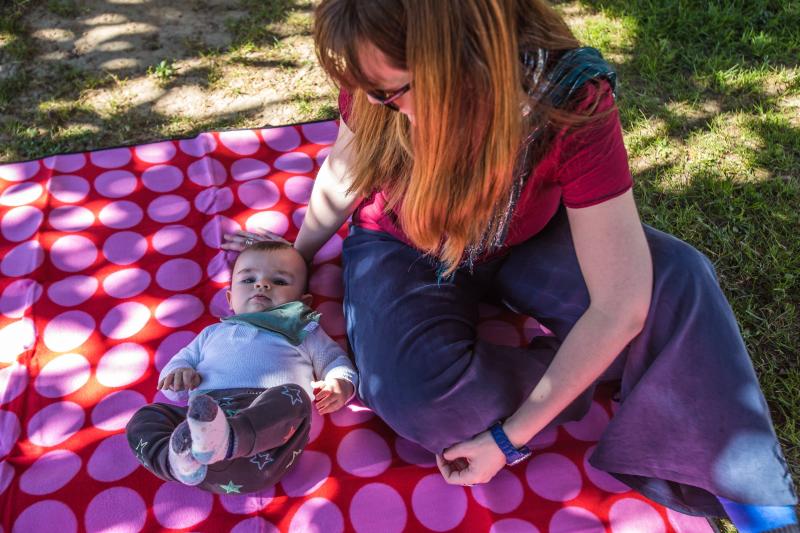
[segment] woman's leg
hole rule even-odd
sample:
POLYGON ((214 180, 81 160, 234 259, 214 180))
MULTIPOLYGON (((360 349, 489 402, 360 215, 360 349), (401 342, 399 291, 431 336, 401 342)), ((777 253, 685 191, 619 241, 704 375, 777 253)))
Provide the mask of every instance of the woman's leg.
MULTIPOLYGON (((606 430, 591 460, 594 466, 610 472, 649 497, 682 511, 722 515, 722 508, 714 494, 736 501, 767 505, 795 504, 792 482, 773 429, 769 413, 730 306, 720 290, 711 262, 691 246, 669 235, 645 227, 654 265, 654 287, 650 312, 644 328, 612 366, 606 377, 621 377, 621 406, 606 430)), ((588 304, 588 295, 576 260, 566 217, 563 212, 540 234, 514 249, 496 276, 505 299, 517 309, 540 320, 560 338, 564 338, 588 304)))
POLYGON ((527 396, 546 368, 555 351, 552 345, 531 349, 512 348, 490 344, 476 339, 477 306, 486 288, 484 283, 494 272, 496 265, 483 265, 472 275, 459 271, 451 281, 438 283, 435 266, 419 253, 386 234, 354 228, 344 244, 345 313, 350 341, 361 376, 359 391, 361 398, 399 434, 437 453, 486 429, 497 420, 511 414, 527 396))

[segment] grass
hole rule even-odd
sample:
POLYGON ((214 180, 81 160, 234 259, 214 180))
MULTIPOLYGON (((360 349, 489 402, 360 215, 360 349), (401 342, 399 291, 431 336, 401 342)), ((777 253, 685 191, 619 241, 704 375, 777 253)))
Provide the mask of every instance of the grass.
POLYGON ((155 32, 146 38, 136 33, 135 25, 158 25, 160 16, 143 5, 123 3, 108 9, 116 19, 128 20, 132 30, 111 42, 132 40, 120 53, 109 53, 101 39, 95 48, 80 53, 59 53, 58 38, 42 37, 43 30, 56 29, 74 37, 71 42, 74 51, 79 44, 77 39, 97 26, 93 18, 103 13, 91 13, 75 0, 11 0, 0 7, 0 161, 29 159, 64 151, 85 150, 101 146, 129 144, 165 137, 190 135, 209 129, 253 127, 336 117, 337 111, 330 86, 316 67, 309 37, 313 2, 309 0, 244 0, 230 2, 224 17, 213 12, 218 8, 200 1, 192 10, 206 17, 204 25, 222 27, 225 36, 213 43, 206 42, 206 26, 175 40, 177 44, 166 50, 155 32), (130 61, 131 67, 107 67, 94 68, 86 64, 105 55, 130 61), (187 113, 185 109, 177 110, 182 102, 191 110, 211 108, 208 112, 187 113), (148 51, 150 59, 143 62, 135 54, 148 51), (48 20, 53 26, 42 27, 40 20, 48 20))
POLYGON ((800 124, 797 103, 800 92, 800 9, 796 2, 763 0, 712 2, 628 0, 584 0, 559 7, 579 13, 576 31, 583 40, 601 48, 616 64, 622 81, 619 103, 642 218, 653 226, 681 237, 708 255, 715 264, 722 286, 738 319, 795 480, 800 480, 800 369, 798 363, 800 351, 800 210, 800 124))
POLYGON ((32 0, 11 0, 0 5, 0 64, 11 64, 11 62, 23 61, 31 57, 34 51, 29 38, 25 31, 25 25, 22 17, 32 0))
POLYGON ((177 71, 172 61, 168 59, 163 59, 156 65, 148 67, 147 73, 155 78, 163 85, 168 83, 176 75, 177 71))
POLYGON ((260 0, 240 0, 241 7, 247 12, 249 16, 226 20, 226 27, 234 37, 233 44, 234 49, 247 48, 255 49, 260 46, 271 45, 290 34, 310 32, 312 20, 311 13, 313 2, 306 0, 274 0, 267 2, 260 0))
MULTIPOLYGON (((571 0, 556 3, 582 41, 599 48, 616 67, 621 81, 618 101, 642 217, 648 223, 688 241, 711 258, 741 326, 795 480, 800 480, 800 364, 800 316, 800 65, 800 4, 791 0, 571 0)), ((39 66, 28 60, 47 50, 48 43, 32 37, 35 18, 46 15, 70 26, 76 35, 86 30, 78 2, 70 0, 13 0, 0 10, 0 63, 11 66, 0 72, 0 161, 34 158, 57 152, 81 150, 196 133, 208 129, 255 126, 335 117, 335 96, 316 65, 310 41, 313 0, 238 0, 237 11, 222 21, 226 42, 209 45, 199 33, 182 38, 181 47, 169 54, 153 49, 152 61, 128 71, 88 69, 72 59, 50 60, 39 66), (195 89, 205 102, 222 101, 225 105, 202 117, 167 106, 171 94, 195 89)), ((200 2, 197 11, 214 10, 200 2)))

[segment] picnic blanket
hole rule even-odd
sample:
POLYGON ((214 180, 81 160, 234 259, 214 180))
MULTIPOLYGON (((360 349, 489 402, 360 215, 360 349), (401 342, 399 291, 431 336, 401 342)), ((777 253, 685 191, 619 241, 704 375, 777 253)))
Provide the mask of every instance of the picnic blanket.
MULTIPOLYGON (((193 138, 49 157, 0 167, 0 532, 129 532, 171 530, 221 532, 392 532, 409 531, 530 532, 710 532, 706 520, 677 514, 642 497, 586 461, 615 408, 607 392, 600 391, 585 419, 543 432, 534 440, 535 455, 527 462, 501 471, 490 483, 469 488, 445 484, 430 453, 395 434, 368 409, 356 403, 330 416, 314 415, 310 443, 286 478, 262 493, 215 495, 155 477, 138 464, 125 439, 124 426, 135 410, 151 401, 167 401, 155 388, 159 369, 203 328, 230 313, 224 297, 232 257, 219 249, 223 234, 241 228, 265 228, 293 240, 302 221, 316 172, 336 139, 337 123, 329 121, 262 129, 203 133, 193 138)), ((310 287, 327 333, 346 347, 340 261, 344 227, 316 255, 310 287)), ((542 331, 533 320, 487 305, 482 308, 479 335, 498 343, 520 346, 542 331)))

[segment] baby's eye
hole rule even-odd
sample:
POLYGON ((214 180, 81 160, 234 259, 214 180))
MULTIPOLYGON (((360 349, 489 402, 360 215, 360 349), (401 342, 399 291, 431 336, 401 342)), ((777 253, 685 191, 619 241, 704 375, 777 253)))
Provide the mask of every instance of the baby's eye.
POLYGON ((254 281, 256 280, 252 277, 248 277, 240 280, 240 283, 248 284, 256 282, 254 281))
POLYGON ((272 282, 276 285, 281 286, 285 286, 290 284, 285 280, 281 279, 280 279, 276 279, 272 282))

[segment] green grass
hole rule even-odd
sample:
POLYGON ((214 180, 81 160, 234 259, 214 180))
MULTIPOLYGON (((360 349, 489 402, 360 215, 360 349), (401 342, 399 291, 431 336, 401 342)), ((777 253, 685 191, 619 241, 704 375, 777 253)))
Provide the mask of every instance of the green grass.
MULTIPOLYGON (((152 51, 152 59, 135 67, 120 71, 91 69, 76 58, 37 60, 37 54, 47 54, 47 43, 33 33, 39 19, 56 17, 52 27, 76 38, 93 27, 93 23, 80 23, 81 19, 103 14, 88 12, 82 3, 71 0, 12 0, 0 6, 0 161, 38 158, 55 152, 85 150, 105 146, 143 142, 161 137, 190 135, 206 129, 257 127, 272 124, 336 117, 337 110, 331 88, 318 73, 309 44, 314 0, 240 0, 232 7, 242 15, 226 20, 214 15, 214 7, 200 1, 194 10, 207 16, 209 25, 223 26, 227 34, 227 44, 209 45, 204 39, 204 32, 196 32, 179 38, 180 48, 165 55, 156 37, 141 46, 152 51), (196 87, 205 93, 204 101, 243 99, 269 86, 286 95, 284 109, 276 120, 270 112, 255 104, 229 111, 224 108, 207 116, 183 116, 158 107, 162 95, 188 87, 196 87), (146 101, 140 101, 139 95, 150 91, 146 101), (315 76, 302 76, 305 71, 315 71, 315 76)), ((135 23, 140 20, 152 21, 145 6, 127 8, 125 17, 135 23)))
MULTIPOLYGON (((557 2, 581 40, 600 49, 618 69, 620 81, 618 101, 642 219, 691 243, 711 258, 740 324, 794 476, 800 481, 800 364, 800 237, 800 4, 795 0, 573 0, 557 2)), ((240 15, 223 21, 229 44, 209 46, 199 34, 182 38, 182 51, 176 55, 155 54, 152 61, 127 74, 88 70, 66 59, 36 70, 33 65, 41 43, 32 38, 26 13, 36 9, 64 19, 85 15, 75 0, 13 0, 0 7, 0 62, 15 66, 0 75, 0 161, 40 157, 44 155, 191 134, 210 129, 260 126, 271 121, 272 107, 249 107, 198 118, 171 113, 156 107, 161 94, 196 85, 212 98, 243 99, 266 83, 286 96, 274 107, 290 106, 284 122, 335 117, 335 95, 320 75, 309 44, 314 0, 238 0, 240 15), (137 101, 125 91, 148 78, 148 64, 151 80, 161 87, 149 101, 137 101)))
POLYGON ((300 32, 309 33, 312 21, 310 13, 313 6, 312 2, 308 0, 275 0, 268 2, 261 0, 241 0, 240 5, 248 13, 246 17, 226 20, 226 26, 234 38, 233 49, 248 48, 254 49, 260 46, 273 44, 289 34, 300 32))
POLYGON ((32 56, 35 50, 27 33, 23 17, 32 0, 11 0, 0 4, 0 64, 26 60, 32 56))
POLYGON ((82 10, 77 0, 48 0, 46 6, 49 11, 62 17, 74 17, 81 14, 82 10))
MULTIPOLYGON (((577 34, 588 43, 599 47, 617 66, 621 81, 619 104, 642 218, 652 225, 686 240, 708 255, 714 263, 723 288, 735 312, 771 410, 778 434, 795 480, 800 479, 800 336, 800 129, 797 105, 788 105, 800 95, 800 5, 792 1, 766 0, 711 2, 628 0, 582 0, 577 34)), ((561 9, 576 7, 572 2, 561 9)))

